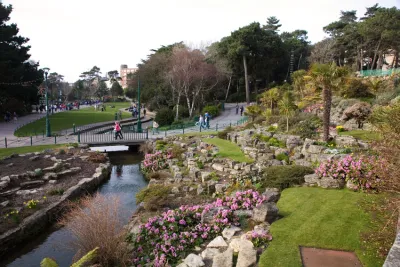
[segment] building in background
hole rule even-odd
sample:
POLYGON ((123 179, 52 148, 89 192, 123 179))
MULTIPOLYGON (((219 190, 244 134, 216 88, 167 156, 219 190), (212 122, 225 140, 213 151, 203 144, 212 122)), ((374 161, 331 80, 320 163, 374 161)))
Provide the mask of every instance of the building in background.
POLYGON ((122 87, 123 88, 127 88, 128 84, 127 83, 127 75, 131 73, 135 73, 137 70, 137 68, 128 68, 128 65, 122 64, 120 67, 120 76, 121 80, 120 83, 122 87))

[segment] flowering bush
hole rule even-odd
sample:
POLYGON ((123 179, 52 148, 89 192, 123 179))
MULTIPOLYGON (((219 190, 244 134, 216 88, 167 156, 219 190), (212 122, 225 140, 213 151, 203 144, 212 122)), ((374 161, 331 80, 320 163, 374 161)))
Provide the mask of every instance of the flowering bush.
POLYGON ((316 170, 316 174, 320 177, 332 177, 335 179, 342 179, 350 182, 356 185, 356 190, 377 190, 382 183, 382 181, 378 175, 378 173, 384 169, 386 165, 385 161, 377 158, 373 156, 365 156, 353 157, 352 155, 348 155, 340 160, 334 160, 330 159, 326 162, 320 164, 316 170))
POLYGON ((187 251, 220 234, 224 227, 238 224, 239 218, 235 216, 234 211, 240 209, 252 209, 264 202, 267 198, 252 190, 240 192, 236 192, 235 197, 224 197, 210 204, 190 206, 182 206, 178 209, 173 210, 169 210, 161 215, 149 219, 146 224, 139 226, 139 232, 135 235, 130 237, 130 242, 132 242, 134 247, 133 251, 133 262, 135 266, 144 266, 148 263, 155 267, 170 266, 176 263, 178 259, 184 257, 187 251), (214 223, 210 224, 202 222, 202 217, 211 210, 217 210, 213 217, 214 223))
POLYGON ((251 241, 255 247, 260 247, 268 244, 268 242, 272 240, 272 236, 263 231, 262 232, 252 231, 247 233, 246 234, 246 239, 251 241))
POLYGON ((5 219, 10 218, 16 223, 19 223, 20 219, 19 215, 19 211, 15 209, 16 210, 13 210, 5 215, 4 217, 5 219))
POLYGON ((344 132, 345 130, 345 128, 343 126, 339 125, 340 126, 336 126, 336 130, 339 134, 339 132, 344 132))
POLYGON ((147 154, 145 155, 145 159, 143 161, 142 171, 145 173, 154 172, 168 167, 167 163, 167 159, 168 159, 172 158, 172 154, 168 152, 166 154, 159 151, 158 151, 153 154, 147 154))
POLYGON ((30 200, 27 202, 22 203, 27 207, 27 208, 32 209, 36 208, 39 202, 38 200, 32 200, 34 199, 30 200))

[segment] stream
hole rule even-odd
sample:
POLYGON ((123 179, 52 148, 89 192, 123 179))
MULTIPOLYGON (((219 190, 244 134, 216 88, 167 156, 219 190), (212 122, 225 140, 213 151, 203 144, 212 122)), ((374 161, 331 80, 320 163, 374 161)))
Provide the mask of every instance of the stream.
MULTIPOLYGON (((148 185, 140 171, 139 166, 142 156, 138 154, 127 151, 127 147, 123 146, 117 147, 105 147, 91 148, 94 150, 104 151, 106 149, 109 155, 112 166, 110 178, 96 190, 101 194, 116 195, 120 198, 120 203, 121 219, 123 224, 127 224, 132 214, 136 208, 135 194, 148 185)), ((67 267, 71 265, 73 257, 76 251, 72 250, 68 245, 72 240, 72 236, 66 228, 54 226, 47 230, 25 245, 20 245, 17 251, 9 255, 7 259, 0 259, 0 266, 17 267, 38 267, 43 258, 49 257, 57 261, 60 267, 67 267)))

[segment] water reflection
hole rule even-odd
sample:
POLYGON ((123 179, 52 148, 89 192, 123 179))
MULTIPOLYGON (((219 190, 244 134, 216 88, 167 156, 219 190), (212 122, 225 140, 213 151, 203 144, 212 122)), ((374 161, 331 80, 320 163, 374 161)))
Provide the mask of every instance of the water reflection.
MULTIPOLYGON (((101 194, 106 194, 117 195, 120 199, 120 213, 121 219, 124 224, 128 222, 130 217, 136 208, 135 194, 148 184, 140 172, 139 163, 141 159, 140 155, 135 155, 129 152, 119 152, 117 153, 110 153, 110 159, 113 166, 110 178, 107 182, 100 187, 98 191, 101 194)), ((9 255, 9 259, 3 259, 7 262, 0 262, 0 266, 19 267, 36 267, 40 266, 40 261, 46 257, 50 257, 54 259, 58 262, 60 267, 70 266, 75 252, 67 248, 68 243, 72 242, 72 237, 68 230, 64 228, 52 228, 36 238, 35 240, 24 246, 20 246, 18 253, 14 253, 13 255, 9 255)))

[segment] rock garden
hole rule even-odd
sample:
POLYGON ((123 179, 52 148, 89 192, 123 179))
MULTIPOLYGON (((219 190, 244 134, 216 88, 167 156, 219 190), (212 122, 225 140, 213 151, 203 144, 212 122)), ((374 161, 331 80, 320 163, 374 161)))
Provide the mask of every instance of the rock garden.
POLYGON ((0 234, 1 254, 24 240, 31 238, 44 229, 62 213, 68 200, 72 200, 96 188, 107 177, 110 170, 107 156, 104 154, 94 153, 83 147, 69 147, 59 149, 33 153, 14 155, 5 158, 0 161, 0 234))

